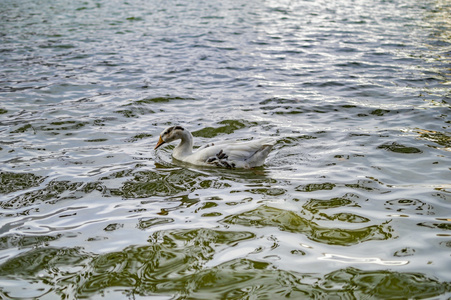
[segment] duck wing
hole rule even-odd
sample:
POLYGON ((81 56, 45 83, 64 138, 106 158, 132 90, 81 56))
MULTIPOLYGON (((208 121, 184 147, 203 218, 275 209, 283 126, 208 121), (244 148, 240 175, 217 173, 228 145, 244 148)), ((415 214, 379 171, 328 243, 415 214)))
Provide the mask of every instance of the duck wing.
POLYGON ((198 150, 185 160, 185 161, 196 164, 209 165, 230 168, 249 168, 262 165, 272 148, 275 142, 273 139, 265 138, 266 139, 252 140, 252 141, 236 143, 226 142, 208 144, 198 150))

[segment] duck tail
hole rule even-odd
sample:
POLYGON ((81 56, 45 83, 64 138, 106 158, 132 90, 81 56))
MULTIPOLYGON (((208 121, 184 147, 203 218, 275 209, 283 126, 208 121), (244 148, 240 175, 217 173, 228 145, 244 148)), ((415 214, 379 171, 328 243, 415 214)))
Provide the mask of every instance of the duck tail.
POLYGON ((263 165, 264 162, 266 158, 272 149, 273 145, 274 144, 266 144, 261 147, 248 158, 247 161, 250 167, 257 167, 263 165))

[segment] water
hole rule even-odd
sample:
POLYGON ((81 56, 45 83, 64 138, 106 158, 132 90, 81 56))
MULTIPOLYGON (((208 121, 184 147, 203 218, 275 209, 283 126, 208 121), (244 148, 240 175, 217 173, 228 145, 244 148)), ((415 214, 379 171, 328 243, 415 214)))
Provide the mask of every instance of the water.
POLYGON ((100 299, 106 297, 114 299, 219 299, 342 298, 346 299, 415 298, 446 299, 451 296, 451 171, 450 100, 451 7, 448 1, 343 1, 138 1, 45 1, 3 1, 0 5, 0 183, 0 298, 29 299, 100 299), (162 129, 171 124, 183 125, 194 133, 196 146, 217 139, 243 140, 271 136, 278 140, 264 167, 252 170, 225 170, 179 165, 171 160, 171 145, 156 152, 152 151, 162 129))

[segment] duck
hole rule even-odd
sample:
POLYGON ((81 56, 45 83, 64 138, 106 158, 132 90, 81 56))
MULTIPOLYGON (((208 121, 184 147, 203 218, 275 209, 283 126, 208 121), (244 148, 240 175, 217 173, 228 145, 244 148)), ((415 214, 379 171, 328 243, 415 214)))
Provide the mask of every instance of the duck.
POLYGON ((199 166, 207 166, 220 167, 229 169, 242 168, 247 169, 262 166, 275 143, 272 138, 265 138, 242 142, 228 141, 213 142, 205 145, 193 152, 193 136, 190 131, 179 125, 169 127, 163 130, 159 136, 159 140, 154 149, 156 150, 163 145, 177 140, 181 140, 179 144, 173 149, 172 157, 176 160, 199 166))

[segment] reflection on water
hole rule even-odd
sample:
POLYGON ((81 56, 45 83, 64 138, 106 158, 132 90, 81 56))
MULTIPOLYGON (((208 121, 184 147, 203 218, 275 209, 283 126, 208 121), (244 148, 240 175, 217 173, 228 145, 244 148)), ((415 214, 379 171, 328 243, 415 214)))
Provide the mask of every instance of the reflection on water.
POLYGON ((0 24, 0 298, 32 299, 131 298, 154 296, 167 299, 307 299, 352 298, 363 299, 446 298, 451 295, 450 146, 450 4, 445 1, 425 1, 420 4, 405 0, 349 2, 301 1, 163 1, 36 1, 2 1, 0 24), (163 128, 179 123, 193 131, 196 147, 215 140, 248 140, 260 137, 272 137, 278 141, 263 167, 250 170, 225 170, 181 164, 171 159, 172 144, 155 153, 153 149, 163 128))
POLYGON ((276 227, 283 231, 287 231, 297 233, 301 233, 314 241, 334 245, 349 246, 355 244, 373 240, 384 240, 392 238, 391 228, 385 224, 368 226, 351 229, 334 228, 338 225, 334 222, 331 227, 321 226, 311 220, 302 217, 293 212, 279 209, 261 206, 255 210, 240 214, 236 216, 229 216, 223 221, 228 224, 235 224, 254 227, 269 226, 276 227))
POLYGON ((39 186, 43 180, 42 176, 38 176, 34 174, 30 173, 22 173, 4 172, 0 172, 0 193, 3 194, 11 193, 17 191, 24 190, 35 186, 39 186))
MULTIPOLYGON (((401 273, 390 271, 365 271, 354 268, 339 269, 320 278, 311 273, 304 274, 280 270, 269 263, 242 258, 236 259, 211 267, 205 267, 205 264, 213 259, 216 253, 227 247, 235 247, 242 242, 255 239, 254 233, 243 231, 223 231, 204 229, 194 230, 158 231, 149 236, 148 245, 129 246, 120 251, 99 255, 84 252, 81 248, 61 248, 43 247, 28 251, 9 260, 0 267, 0 276, 19 277, 40 282, 39 288, 51 282, 55 292, 62 298, 71 297, 82 298, 92 296, 102 289, 106 292, 119 291, 126 291, 126 295, 138 295, 175 294, 177 298, 186 298, 207 299, 212 296, 227 299, 242 299, 250 297, 268 298, 273 297, 313 298, 334 297, 361 297, 370 291, 374 298, 411 297, 422 298, 436 296, 451 290, 451 286, 419 273, 401 273)), ((47 294, 47 289, 36 288, 32 297, 37 297, 47 294)), ((3 291, 6 297, 15 286, 10 286, 3 291)))

